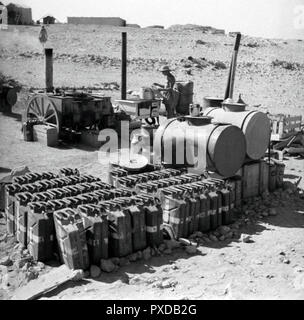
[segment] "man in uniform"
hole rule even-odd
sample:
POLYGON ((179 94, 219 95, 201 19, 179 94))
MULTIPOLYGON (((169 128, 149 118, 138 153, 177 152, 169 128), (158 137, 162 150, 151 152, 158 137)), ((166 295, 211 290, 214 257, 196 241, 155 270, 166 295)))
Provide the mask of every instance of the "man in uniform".
POLYGON ((154 83, 155 87, 156 86, 161 88, 157 90, 162 93, 163 98, 163 102, 166 108, 167 114, 167 119, 172 118, 175 116, 176 112, 176 108, 178 101, 179 96, 178 92, 173 89, 174 85, 176 81, 174 76, 173 76, 169 67, 167 66, 163 66, 160 70, 161 73, 167 78, 167 82, 166 86, 161 85, 157 83, 154 83))
POLYGON ((39 36, 39 40, 42 45, 44 46, 47 41, 48 37, 47 32, 44 26, 42 26, 41 29, 39 36))

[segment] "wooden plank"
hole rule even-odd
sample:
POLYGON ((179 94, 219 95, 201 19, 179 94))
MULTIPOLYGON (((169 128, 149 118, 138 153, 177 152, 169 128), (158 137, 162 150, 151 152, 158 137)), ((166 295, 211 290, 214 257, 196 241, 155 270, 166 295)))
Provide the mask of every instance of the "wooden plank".
POLYGON ((22 287, 17 290, 11 300, 32 300, 36 299, 40 296, 50 291, 55 289, 61 285, 69 281, 74 279, 76 275, 79 271, 77 270, 73 270, 69 269, 66 265, 61 265, 61 266, 44 275, 41 276, 37 279, 30 281, 27 285, 22 287))

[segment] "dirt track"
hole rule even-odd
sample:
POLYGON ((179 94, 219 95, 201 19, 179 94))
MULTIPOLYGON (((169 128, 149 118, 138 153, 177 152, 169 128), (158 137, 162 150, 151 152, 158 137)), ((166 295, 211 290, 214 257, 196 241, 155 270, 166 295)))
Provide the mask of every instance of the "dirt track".
MULTIPOLYGON (((304 233, 304 200, 291 196, 274 204, 279 214, 274 217, 259 219, 241 227, 240 233, 252 235, 253 243, 242 243, 235 239, 212 244, 207 243, 199 248, 200 254, 191 256, 179 249, 172 254, 153 258, 147 262, 141 261, 122 268, 114 274, 101 276, 98 280, 87 279, 80 285, 66 285, 47 297, 54 299, 164 299, 168 298, 177 299, 304 299, 304 251, 303 247, 304 233), (163 282, 169 283, 170 288, 159 288, 163 282)), ((195 84, 195 100, 200 103, 205 95, 222 95, 226 82, 228 69, 216 70, 210 64, 204 69, 190 67, 194 76, 186 75, 183 60, 190 56, 205 57, 207 61, 222 61, 228 66, 230 61, 233 38, 205 35, 199 32, 185 32, 182 42, 180 33, 163 30, 138 30, 128 29, 129 47, 129 57, 135 61, 129 65, 129 89, 137 90, 141 86, 164 81, 155 69, 163 62, 157 61, 146 70, 145 59, 158 59, 160 55, 176 68, 176 74, 178 79, 192 79, 195 84), (206 41, 207 45, 196 45, 198 39, 206 41)), ((304 51, 304 43, 293 40, 286 44, 280 40, 264 40, 246 39, 245 43, 258 42, 259 48, 245 47, 241 49, 239 62, 241 66, 237 73, 235 93, 244 93, 243 99, 250 104, 262 104, 261 108, 276 113, 304 114, 304 51), (272 68, 270 63, 276 59, 300 63, 298 70, 288 70, 280 67, 272 68)), ((120 56, 120 29, 93 27, 62 26, 50 26, 48 31, 56 52, 62 56, 55 59, 54 76, 55 86, 95 86, 101 83, 119 81, 119 67, 115 62, 120 56), (86 62, 88 53, 110 58, 104 60, 110 64, 86 62), (78 55, 73 58, 63 54, 78 55)), ((68 147, 50 148, 21 140, 21 123, 15 119, 0 115, 0 176, 5 175, 8 170, 21 165, 28 165, 31 170, 52 170, 64 166, 79 167, 80 171, 99 175, 105 179, 108 168, 98 162, 98 151, 88 148, 83 149, 68 147)), ((12 76, 27 87, 43 87, 43 62, 39 45, 33 45, 33 39, 38 37, 39 29, 33 27, 19 28, 12 39, 7 33, 0 41, 0 69, 4 74, 12 76), (28 57, 21 56, 25 52, 30 52, 28 57)), ((293 181, 295 177, 303 176, 303 159, 292 159, 285 162, 287 166, 286 172, 293 181)), ((26 94, 22 93, 14 112, 21 113, 24 109, 26 94)), ((1 242, 0 257, 4 255, 8 245, 1 242)), ((115 98, 119 96, 118 90, 105 92, 115 98)), ((0 230, 2 236, 6 227, 2 224, 0 230)), ((7 297, 2 291, 2 298, 7 297)), ((303 180, 299 186, 304 186, 303 180)))

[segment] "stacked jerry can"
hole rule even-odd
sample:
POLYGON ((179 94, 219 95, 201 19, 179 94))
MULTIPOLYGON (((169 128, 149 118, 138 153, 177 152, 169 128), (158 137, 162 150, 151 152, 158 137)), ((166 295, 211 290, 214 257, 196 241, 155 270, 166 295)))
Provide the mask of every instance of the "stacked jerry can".
POLYGON ((86 235, 83 223, 81 216, 75 211, 69 208, 68 208, 57 211, 54 212, 54 220, 59 250, 61 261, 65 263, 69 268, 74 269, 87 269, 89 266, 89 257, 87 244, 86 239, 86 235))

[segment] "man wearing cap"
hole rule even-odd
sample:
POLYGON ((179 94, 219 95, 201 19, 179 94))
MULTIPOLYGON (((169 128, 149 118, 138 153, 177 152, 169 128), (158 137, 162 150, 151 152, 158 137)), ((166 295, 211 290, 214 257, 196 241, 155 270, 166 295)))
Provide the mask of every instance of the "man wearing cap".
POLYGON ((166 108, 167 114, 167 118, 171 118, 175 116, 176 111, 176 107, 178 100, 178 93, 174 90, 173 89, 175 82, 175 78, 172 74, 170 68, 167 66, 163 66, 160 70, 160 71, 163 75, 167 77, 167 82, 166 86, 161 85, 157 83, 154 83, 154 85, 159 87, 162 89, 157 89, 164 94, 162 94, 163 98, 163 102, 166 108))

